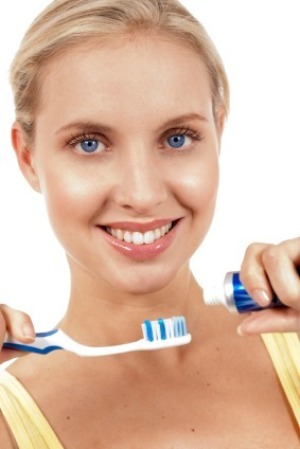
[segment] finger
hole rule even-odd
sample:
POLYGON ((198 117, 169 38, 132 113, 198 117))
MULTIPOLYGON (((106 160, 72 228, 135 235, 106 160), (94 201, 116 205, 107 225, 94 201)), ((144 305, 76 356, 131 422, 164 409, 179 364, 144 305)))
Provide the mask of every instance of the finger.
POLYGON ((271 245, 262 243, 252 243, 247 249, 241 266, 240 275, 240 279, 243 285, 253 300, 263 307, 268 306, 272 300, 274 295, 269 281, 265 271, 262 259, 262 253, 271 245))
POLYGON ((30 342, 34 340, 35 336, 35 332, 33 324, 29 316, 23 312, 13 309, 6 305, 0 305, 0 345, 2 345, 4 339, 7 332, 8 332, 16 339, 22 342, 30 342))
POLYGON ((281 332, 300 332, 300 313, 292 309, 288 308, 279 308, 277 309, 270 309, 254 313, 250 315, 239 325, 238 330, 238 334, 245 336, 255 335, 264 333, 281 332))
POLYGON ((1 352, 0 353, 0 365, 5 362, 9 361, 16 358, 22 357, 29 354, 25 351, 19 351, 12 349, 2 348, 1 352))
MULTIPOLYGON (((1 348, 7 332, 9 332, 13 337, 21 342, 28 343, 34 340, 35 334, 34 327, 30 318, 27 314, 11 308, 11 307, 4 305, 0 305, 0 348, 1 348)), ((26 355, 26 352, 22 351, 17 351, 13 349, 2 348, 0 355, 0 364, 8 361, 12 359, 26 355)))
POLYGON ((262 260, 266 271, 273 289, 277 296, 283 303, 296 310, 300 311, 300 278, 296 268, 300 263, 300 238, 285 241, 279 244, 268 247, 262 254, 262 260))

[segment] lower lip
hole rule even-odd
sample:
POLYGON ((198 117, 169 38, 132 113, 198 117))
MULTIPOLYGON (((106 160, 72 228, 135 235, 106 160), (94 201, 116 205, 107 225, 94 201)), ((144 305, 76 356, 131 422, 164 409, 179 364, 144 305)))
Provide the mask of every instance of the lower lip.
POLYGON ((180 223, 178 222, 169 232, 154 242, 150 244, 137 245, 120 240, 111 235, 98 226, 97 228, 102 234, 106 241, 121 253, 134 260, 140 261, 147 260, 151 259, 159 255, 164 252, 170 247, 174 240, 180 223))

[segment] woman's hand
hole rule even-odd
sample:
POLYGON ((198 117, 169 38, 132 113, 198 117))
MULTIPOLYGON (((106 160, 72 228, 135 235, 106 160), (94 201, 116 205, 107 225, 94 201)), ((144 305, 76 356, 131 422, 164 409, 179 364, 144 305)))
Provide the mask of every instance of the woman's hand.
MULTIPOLYGON (((0 305, 0 348, 1 350, 6 333, 9 332, 14 338, 18 340, 22 343, 28 343, 33 341, 35 337, 34 327, 30 318, 28 315, 20 311, 13 309, 6 305, 0 305)), ((13 358, 26 354, 24 351, 18 351, 10 349, 3 348, 0 353, 0 364, 13 358)))
POLYGON ((243 321, 238 330, 241 335, 250 335, 259 333, 276 332, 300 332, 300 276, 297 272, 297 269, 300 265, 300 238, 297 238, 284 241, 277 245, 255 243, 249 246, 246 252, 242 265, 240 275, 240 279, 250 296, 260 305, 265 307, 272 301, 273 291, 281 302, 288 306, 287 308, 279 308, 266 310, 252 313, 243 321))

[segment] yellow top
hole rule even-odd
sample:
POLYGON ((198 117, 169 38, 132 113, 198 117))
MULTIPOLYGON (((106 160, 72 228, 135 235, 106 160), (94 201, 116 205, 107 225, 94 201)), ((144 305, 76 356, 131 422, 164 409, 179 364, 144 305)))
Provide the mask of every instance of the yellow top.
MULTIPOLYGON (((17 379, 6 371, 0 371, 0 409, 14 437, 19 449, 63 449, 62 445, 59 441, 53 430, 41 411, 33 399, 17 379)), ((300 342, 296 333, 276 333, 274 334, 263 334, 262 337, 273 363, 300 428, 300 342)))
POLYGON ((269 334, 262 334, 262 338, 268 351, 278 376, 294 414, 299 427, 300 427, 300 343, 298 335, 295 333, 271 333, 269 334))
POLYGON ((0 409, 14 437, 19 449, 63 449, 63 447, 49 424, 33 399, 17 379, 6 371, 0 371, 0 409))

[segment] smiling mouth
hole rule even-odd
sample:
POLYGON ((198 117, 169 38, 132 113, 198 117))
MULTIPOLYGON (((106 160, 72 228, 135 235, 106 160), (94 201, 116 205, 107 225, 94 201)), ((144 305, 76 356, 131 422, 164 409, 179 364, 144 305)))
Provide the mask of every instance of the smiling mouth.
POLYGON ((169 233, 172 228, 176 225, 177 221, 173 221, 163 226, 148 231, 144 233, 136 231, 133 232, 128 230, 114 228, 108 227, 104 227, 103 229, 118 240, 133 244, 137 246, 153 244, 157 240, 161 238, 165 235, 169 233))

